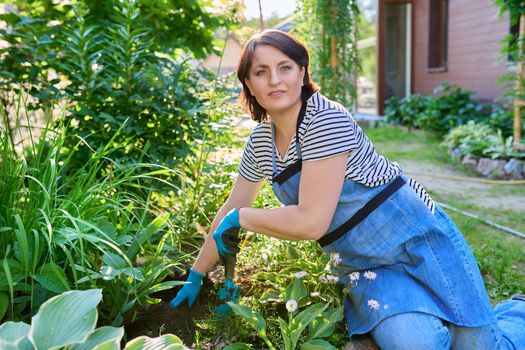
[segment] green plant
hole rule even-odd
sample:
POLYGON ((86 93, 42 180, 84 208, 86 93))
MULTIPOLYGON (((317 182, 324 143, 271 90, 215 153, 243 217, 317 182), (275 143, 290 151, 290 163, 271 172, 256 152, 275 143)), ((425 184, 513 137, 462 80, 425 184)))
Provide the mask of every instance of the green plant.
MULTIPOLYGON (((91 154, 88 144, 95 149, 112 141, 116 147, 112 158, 118 163, 132 163, 151 162, 173 168, 179 166, 184 158, 193 154, 194 141, 205 139, 204 135, 212 131, 213 117, 221 113, 210 113, 210 82, 214 76, 204 69, 192 69, 188 59, 173 59, 182 55, 172 55, 174 47, 169 48, 155 40, 167 27, 163 25, 156 33, 152 28, 160 27, 165 14, 158 15, 152 26, 148 13, 157 11, 161 8, 169 8, 174 4, 152 4, 148 1, 116 1, 80 3, 62 9, 69 15, 59 20, 44 17, 51 14, 57 15, 55 8, 46 1, 41 5, 50 11, 41 14, 45 19, 33 19, 12 13, 1 16, 14 31, 0 30, 10 45, 0 48, 0 94, 8 119, 14 120, 13 107, 23 88, 32 96, 27 105, 32 109, 49 110, 58 103, 65 103, 70 133, 76 133, 88 142, 78 144, 74 138, 66 139, 64 146, 70 151, 75 151, 75 157, 71 161, 75 167, 85 163, 91 154), (50 19, 58 23, 47 25, 50 19), (115 138, 115 132, 122 128, 121 132, 115 138)), ((186 31, 180 36, 169 36, 201 50, 200 55, 213 46, 211 42, 198 43, 198 36, 209 32, 207 27, 190 35, 186 31)), ((215 94, 233 97, 233 90, 216 83, 213 88, 215 94)), ((187 21, 192 22, 190 27, 210 16, 204 14, 190 20, 185 12, 182 20, 177 22, 176 27, 187 21)), ((202 2, 177 6, 197 15, 201 10, 202 2)), ((37 10, 28 5, 20 5, 30 13, 37 14, 37 10)), ((230 22, 219 20, 214 24, 230 22)))
POLYGON ((427 104, 417 121, 418 127, 427 130, 433 131, 444 134, 454 127, 464 124, 470 120, 481 120, 483 117, 483 106, 476 103, 471 99, 473 92, 469 91, 445 83, 434 89, 434 94, 440 94, 436 97, 429 99, 427 104))
MULTIPOLYGON (((303 331, 308 327, 309 331, 308 336, 302 343, 301 349, 316 345, 324 349, 335 349, 330 343, 322 339, 331 335, 334 329, 334 324, 343 318, 343 310, 342 306, 325 312, 330 303, 321 303, 311 304, 305 299, 308 295, 308 291, 300 278, 294 278, 291 283, 285 291, 283 297, 287 301, 286 306, 288 313, 288 321, 278 318, 281 334, 284 349, 289 350, 295 349, 303 331), (297 311, 302 305, 306 308, 299 312, 297 311)), ((263 316, 259 313, 252 310, 248 307, 229 302, 229 304, 236 315, 243 317, 256 331, 270 349, 275 349, 274 343, 267 337, 266 322, 263 316)), ((225 348, 230 350, 238 348, 241 343, 237 343, 225 348)))
POLYGON ((294 34, 303 39, 308 44, 311 57, 310 71, 313 81, 319 83, 325 95, 337 101, 345 106, 352 106, 356 98, 355 78, 359 66, 356 43, 358 35, 358 29, 357 25, 360 12, 356 1, 338 0, 303 0, 298 2, 298 14, 294 22, 294 34))
POLYGON ((441 145, 451 151, 457 148, 461 157, 470 154, 480 157, 490 157, 494 159, 508 159, 513 157, 518 158, 524 157, 524 154, 514 151, 512 145, 512 135, 504 139, 501 130, 494 131, 489 125, 469 121, 468 123, 451 130, 445 137, 441 145))
POLYGON ((478 103, 471 99, 473 93, 445 83, 434 89, 435 96, 423 96, 416 94, 400 99, 396 97, 392 97, 387 100, 385 110, 386 119, 390 124, 405 126, 409 128, 417 128, 435 132, 441 135, 445 134, 451 129, 472 120, 480 123, 489 125, 495 130, 500 129, 504 137, 512 136, 513 120, 512 110, 506 105, 478 103))
MULTIPOLYGON (((20 322, 5 322, 0 327, 0 346, 4 349, 69 349, 73 350, 120 349, 120 343, 124 333, 123 328, 107 327, 96 328, 98 314, 96 308, 102 298, 102 292, 99 288, 82 291, 67 291, 46 301, 32 318, 31 324, 20 322)), ((145 337, 136 338, 127 343, 124 349, 131 350, 157 348, 161 347, 165 349, 187 349, 179 338, 170 334, 153 339, 145 337)))
POLYGON ((73 153, 63 154, 61 150, 67 135, 66 129, 58 124, 54 129, 49 126, 43 130, 38 141, 34 141, 31 128, 27 129, 30 143, 26 155, 17 158, 5 129, 0 129, 0 201, 0 258, 4 268, 0 272, 0 295, 9 299, 7 313, 9 320, 25 319, 47 299, 72 288, 104 287, 107 293, 101 308, 103 321, 121 324, 124 313, 137 303, 156 302, 148 296, 155 291, 171 288, 176 282, 161 282, 181 260, 181 254, 178 249, 173 249, 171 260, 164 256, 169 245, 167 241, 171 236, 172 245, 177 248, 179 243, 169 216, 151 204, 145 183, 173 171, 152 164, 118 165, 110 159, 114 149, 111 144, 92 151, 90 159, 78 169, 68 169, 73 153), (145 263, 136 266, 136 258, 143 255, 149 256, 145 263), (155 245, 147 250, 150 243, 155 245))
POLYGON ((414 94, 404 98, 400 99, 394 96, 387 100, 385 108, 385 114, 386 120, 390 123, 397 125, 405 126, 409 128, 419 128, 419 119, 421 115, 425 110, 430 102, 430 97, 422 96, 418 94, 414 94))

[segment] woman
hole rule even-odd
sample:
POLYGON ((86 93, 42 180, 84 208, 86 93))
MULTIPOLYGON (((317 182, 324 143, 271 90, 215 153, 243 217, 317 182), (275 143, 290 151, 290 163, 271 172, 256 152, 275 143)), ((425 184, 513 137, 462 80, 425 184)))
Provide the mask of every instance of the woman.
POLYGON ((327 254, 338 253, 341 259, 336 271, 342 284, 348 284, 352 272, 368 270, 376 273, 377 279, 371 284, 358 284, 351 288, 345 302, 345 312, 350 336, 370 332, 380 347, 386 349, 520 349, 525 349, 525 301, 513 300, 501 304, 493 312, 476 263, 462 235, 450 219, 417 183, 403 175, 399 166, 376 153, 371 143, 344 107, 324 97, 310 79, 308 70, 309 56, 303 44, 286 33, 274 30, 267 30, 249 40, 245 46, 238 65, 237 75, 243 86, 241 96, 253 119, 258 122, 247 142, 239 168, 239 174, 231 193, 212 223, 211 230, 215 234, 208 236, 190 272, 188 282, 171 302, 171 306, 177 307, 186 300, 191 308, 205 274, 218 260, 218 253, 224 257, 236 250, 227 241, 235 237, 240 228, 285 240, 317 240, 327 254), (266 178, 270 180, 275 193, 284 206, 276 209, 258 209, 250 207, 266 178), (370 300, 378 301, 373 310, 366 302, 370 300))

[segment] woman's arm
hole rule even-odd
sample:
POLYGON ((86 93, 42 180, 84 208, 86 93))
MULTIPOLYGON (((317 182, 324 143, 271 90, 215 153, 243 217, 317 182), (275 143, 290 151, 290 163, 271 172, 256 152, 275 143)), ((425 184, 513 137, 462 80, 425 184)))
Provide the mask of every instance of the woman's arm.
POLYGON ((210 270, 213 265, 217 262, 219 258, 215 242, 213 239, 212 235, 223 218, 231 209, 241 207, 247 207, 251 206, 257 195, 264 183, 264 181, 256 182, 258 183, 251 182, 239 175, 236 180, 233 188, 228 198, 216 215, 212 223, 209 233, 205 238, 205 241, 193 265, 193 269, 200 273, 205 273, 210 270))
POLYGON ((343 184, 348 156, 348 152, 320 160, 303 162, 301 175, 298 204, 275 209, 268 209, 242 208, 239 213, 241 227, 245 229, 281 239, 294 240, 317 240, 325 233, 329 226, 335 211, 343 184))

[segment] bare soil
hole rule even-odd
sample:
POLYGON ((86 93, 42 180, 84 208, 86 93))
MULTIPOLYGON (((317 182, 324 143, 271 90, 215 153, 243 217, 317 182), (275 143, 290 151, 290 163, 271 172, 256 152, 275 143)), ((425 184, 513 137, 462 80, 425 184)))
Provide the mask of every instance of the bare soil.
MULTIPOLYGON (((134 319, 125 322, 125 330, 128 340, 140 336, 157 337, 163 334, 173 334, 179 337, 187 347, 206 350, 221 349, 228 344, 220 334, 207 334, 207 330, 199 328, 197 324, 199 320, 209 320, 213 315, 213 307, 217 305, 218 301, 215 289, 224 282, 224 269, 219 266, 209 272, 204 280, 200 293, 191 309, 185 304, 175 310, 169 306, 169 301, 173 298, 181 287, 155 293, 151 297, 162 299, 161 303, 137 307, 134 319), (201 339, 195 339, 197 330, 202 335, 201 339)), ((237 276, 235 283, 241 291, 241 295, 246 295, 250 293, 249 289, 248 276, 237 276)), ((186 275, 181 275, 172 279, 186 281, 186 275)))

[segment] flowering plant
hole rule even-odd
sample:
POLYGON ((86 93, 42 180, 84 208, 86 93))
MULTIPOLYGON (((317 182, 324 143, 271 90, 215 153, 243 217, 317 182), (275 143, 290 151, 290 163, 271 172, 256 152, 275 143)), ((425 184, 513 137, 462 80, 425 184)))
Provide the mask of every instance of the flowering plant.
MULTIPOLYGON (((316 303, 312 304, 308 299, 308 291, 303 282, 302 278, 294 277, 291 284, 287 287, 283 296, 288 316, 288 322, 279 316, 277 320, 279 324, 281 333, 283 346, 285 350, 295 350, 304 330, 308 327, 308 335, 300 348, 307 348, 309 346, 326 349, 335 349, 329 342, 323 339, 331 335, 334 330, 335 324, 343 318, 343 307, 340 306, 334 309, 327 310, 331 303, 316 303)), ((236 315, 243 317, 257 332, 267 345, 269 349, 277 349, 269 339, 266 330, 266 321, 260 313, 254 311, 248 307, 229 302, 229 304, 236 315)), ((233 344, 225 348, 225 350, 234 349, 233 344)), ((304 276, 303 272, 295 276, 304 276)), ((236 342, 235 347, 241 345, 236 342)))

